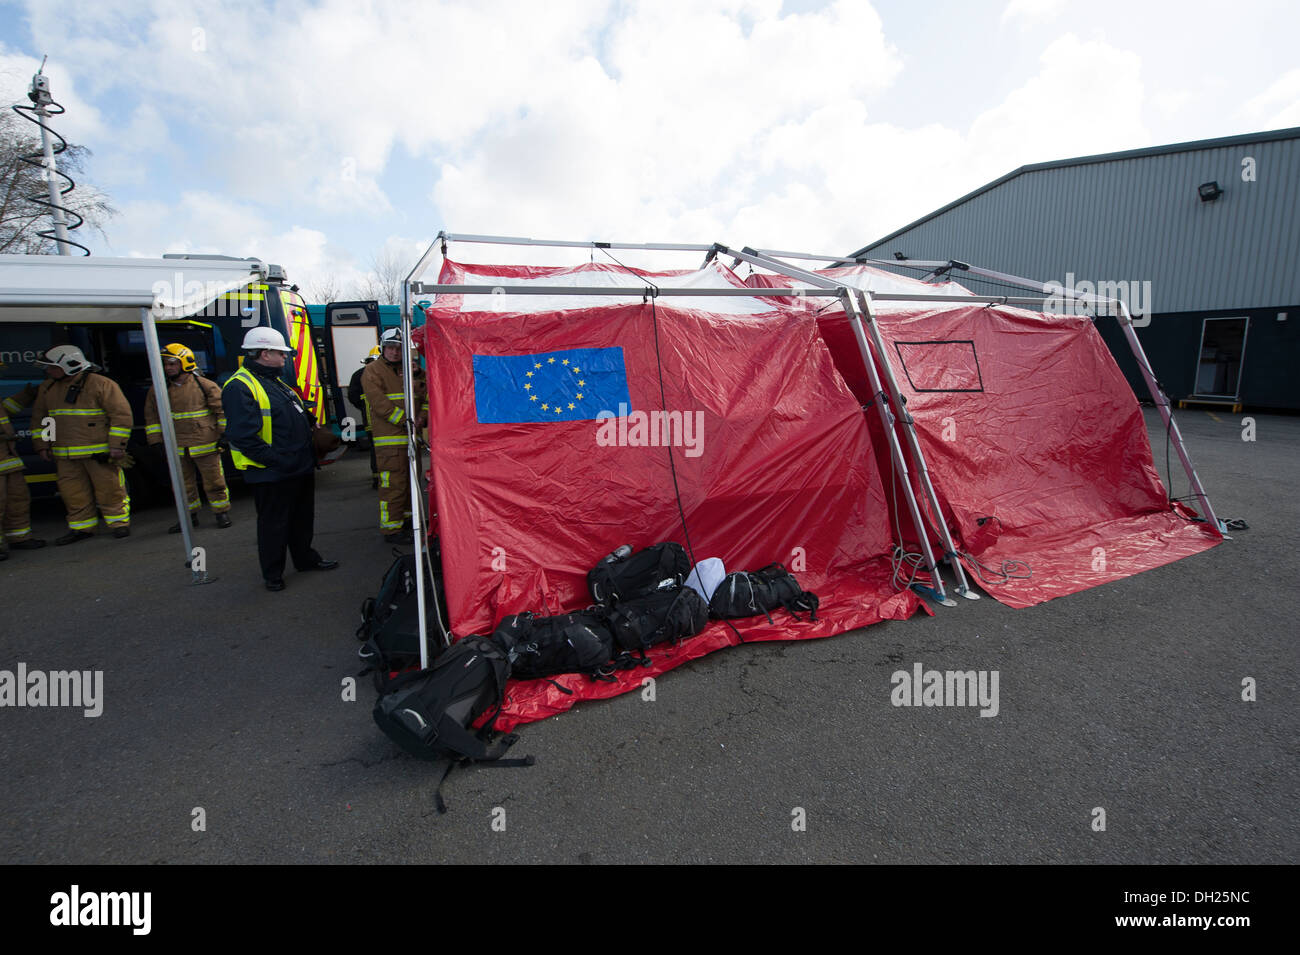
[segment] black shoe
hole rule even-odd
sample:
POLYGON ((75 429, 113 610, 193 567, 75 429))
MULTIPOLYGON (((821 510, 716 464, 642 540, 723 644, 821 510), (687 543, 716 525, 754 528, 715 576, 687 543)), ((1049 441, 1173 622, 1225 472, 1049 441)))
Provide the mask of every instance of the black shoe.
POLYGON ((33 550, 42 548, 46 546, 46 542, 44 539, 28 538, 23 540, 11 541, 8 545, 9 548, 15 550, 33 550))
POLYGON ((215 522, 217 527, 222 528, 229 528, 232 524, 230 517, 225 512, 215 513, 215 522))
POLYGON ((123 539, 130 536, 130 527, 119 527, 114 529, 112 535, 116 539, 123 539))
POLYGON ((393 544, 413 544, 413 536, 411 530, 403 530, 385 535, 383 539, 387 542, 393 544))
POLYGON ((275 592, 285 590, 285 585, 283 579, 279 578, 267 579, 264 581, 266 590, 275 592))
POLYGON ((328 560, 322 558, 313 565, 300 569, 300 572, 307 571, 326 571, 336 569, 339 565, 338 560, 328 560))
MULTIPOLYGON (((168 532, 170 534, 179 534, 181 530, 181 526, 178 521, 169 527, 168 532)), ((198 513, 191 513, 191 523, 193 527, 197 528, 199 525, 198 513)))
POLYGON ((87 531, 70 530, 68 533, 56 539, 54 542, 56 546, 62 546, 78 542, 96 536, 92 533, 87 531))

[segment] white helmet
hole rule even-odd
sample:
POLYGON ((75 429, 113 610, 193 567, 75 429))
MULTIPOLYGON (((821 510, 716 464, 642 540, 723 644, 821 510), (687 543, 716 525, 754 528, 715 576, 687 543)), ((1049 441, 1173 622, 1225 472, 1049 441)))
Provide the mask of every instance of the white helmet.
POLYGON ((293 355, 297 352, 288 346, 280 332, 265 326, 259 326, 249 330, 243 341, 242 347, 243 351, 256 351, 269 350, 280 351, 293 355))
POLYGON ((403 339, 401 327, 392 327, 385 330, 380 337, 380 344, 381 348, 388 345, 403 345, 403 339))
POLYGON ((61 367, 68 375, 76 375, 95 366, 86 359, 82 351, 74 345, 59 345, 47 350, 42 357, 35 360, 35 364, 61 367))

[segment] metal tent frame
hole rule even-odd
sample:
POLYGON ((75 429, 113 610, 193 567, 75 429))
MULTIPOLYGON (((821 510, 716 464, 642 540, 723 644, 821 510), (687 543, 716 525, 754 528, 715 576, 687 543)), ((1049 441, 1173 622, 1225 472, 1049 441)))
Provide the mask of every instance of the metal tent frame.
MULTIPOLYGON (((1160 385, 1136 332, 1131 314, 1123 299, 1106 297, 1068 287, 984 268, 956 260, 922 260, 906 259, 906 267, 927 269, 929 274, 937 276, 949 274, 954 271, 967 272, 977 277, 1038 292, 1037 296, 920 296, 916 298, 885 293, 873 294, 875 300, 892 301, 918 300, 935 301, 1003 302, 1010 304, 1030 304, 1066 298, 1086 306, 1103 307, 1115 313, 1126 340, 1141 372, 1151 398, 1161 416, 1167 433, 1201 508, 1201 517, 1223 534, 1227 529, 1217 517, 1193 464, 1174 416, 1171 401, 1160 385)), ((900 267, 901 261, 872 259, 864 257, 824 256, 806 253, 747 250, 764 259, 763 266, 781 272, 794 268, 776 261, 787 258, 830 262, 831 267, 850 264, 869 265, 887 269, 900 267)), ((1166 493, 1172 496, 1172 488, 1166 488, 1166 493)))
MULTIPOLYGON (((626 297, 645 300, 661 297, 832 298, 839 300, 847 312, 856 315, 853 289, 820 277, 808 287, 781 289, 717 288, 668 288, 647 283, 628 287, 598 287, 494 284, 490 285, 430 284, 416 281, 438 254, 446 256, 448 242, 457 241, 504 245, 619 250, 689 252, 705 253, 702 268, 727 248, 716 243, 700 244, 646 243, 552 240, 440 232, 410 273, 403 285, 403 334, 409 337, 411 325, 411 303, 416 296, 441 294, 482 295, 501 294, 626 297)), ((413 530, 416 541, 417 602, 421 636, 421 667, 428 667, 424 561, 428 560, 422 508, 424 503, 418 478, 422 460, 412 420, 408 414, 408 461, 411 471, 413 530)), ((910 481, 903 480, 911 517, 926 550, 927 566, 941 601, 952 603, 946 599, 910 481)), ((893 427, 892 412, 882 403, 878 403, 895 467, 906 476, 907 468, 893 427)), ((857 331, 868 374, 879 387, 872 362, 866 359, 870 349, 859 325, 857 331)), ((414 407, 410 390, 411 370, 409 351, 405 379, 407 407, 414 407)), ((445 646, 451 641, 439 618, 439 633, 445 646)))

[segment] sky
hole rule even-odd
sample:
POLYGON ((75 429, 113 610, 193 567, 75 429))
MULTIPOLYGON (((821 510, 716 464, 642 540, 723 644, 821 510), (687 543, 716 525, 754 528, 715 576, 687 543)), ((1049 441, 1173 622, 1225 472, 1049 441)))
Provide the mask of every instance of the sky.
MULTIPOLYGON (((385 252, 413 263, 440 231, 563 239, 709 243, 841 254, 857 249, 1022 164, 1300 125, 1300 5, 1286 2, 1160 3, 1137 0, 933 0, 927 3, 790 0, 470 2, 151 0, 0 2, 0 103, 26 102, 26 89, 44 54, 53 95, 66 109, 55 128, 92 152, 84 178, 109 196, 119 213, 87 243, 97 255, 156 256, 166 252, 215 252, 276 262, 307 292, 329 280, 347 290, 385 252)), ((462 261, 577 263, 587 252, 457 245, 449 253, 462 261)), ((688 268, 700 257, 619 255, 628 264, 688 268)))

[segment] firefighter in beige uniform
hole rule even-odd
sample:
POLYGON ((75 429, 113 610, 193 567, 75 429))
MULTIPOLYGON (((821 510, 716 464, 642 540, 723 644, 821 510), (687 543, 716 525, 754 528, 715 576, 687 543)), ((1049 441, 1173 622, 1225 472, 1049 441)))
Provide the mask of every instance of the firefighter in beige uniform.
POLYGON ((129 497, 121 465, 133 422, 131 408, 117 383, 92 371, 94 367, 76 346, 61 345, 50 349, 37 363, 46 367, 47 380, 41 383, 32 410, 32 444, 43 460, 56 462, 58 489, 67 511, 69 533, 55 540, 55 545, 65 545, 91 537, 99 520, 96 505, 117 539, 129 536, 129 497), (51 419, 52 440, 46 440, 46 419, 51 419))
POLYGON ((30 497, 25 478, 23 461, 16 448, 17 435, 8 416, 9 411, 17 412, 34 400, 35 390, 29 386, 24 391, 5 399, 0 407, 0 527, 4 528, 0 540, 0 560, 7 560, 9 548, 17 550, 37 549, 44 546, 46 542, 33 536, 30 524, 30 497))
MULTIPOLYGON (((380 528, 385 540, 394 543, 409 542, 411 537, 404 520, 410 516, 409 477, 405 400, 402 370, 404 366, 403 341, 400 329, 393 328, 384 332, 380 341, 381 357, 367 365, 361 378, 379 474, 380 528)), ((424 374, 417 367, 412 393, 418 406, 417 425, 422 428, 427 420, 427 398, 424 374)))
MULTIPOLYGON (((194 354, 187 346, 169 343, 160 350, 168 385, 168 396, 191 520, 197 527, 200 502, 195 471, 200 474, 217 526, 224 528, 232 525, 228 514, 230 502, 217 443, 225 430, 226 422, 220 386, 200 376, 194 354)), ((144 411, 147 441, 151 445, 163 444, 163 439, 155 392, 151 387, 146 399, 144 411)), ((181 528, 178 522, 168 530, 178 534, 181 528)))

